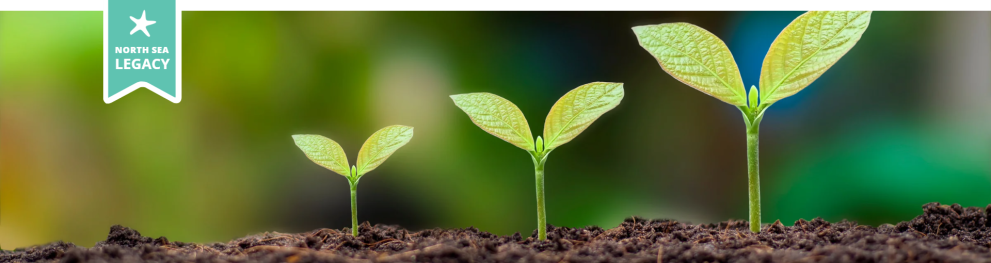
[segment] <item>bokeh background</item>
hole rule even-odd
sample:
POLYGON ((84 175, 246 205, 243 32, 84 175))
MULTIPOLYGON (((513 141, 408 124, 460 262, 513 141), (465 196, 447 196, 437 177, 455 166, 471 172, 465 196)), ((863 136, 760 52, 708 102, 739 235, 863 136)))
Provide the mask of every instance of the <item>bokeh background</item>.
MULTIPOLYGON (((86 247, 106 238, 110 225, 123 224, 150 236, 193 242, 222 241, 264 231, 294 232, 350 226, 347 180, 310 162, 293 144, 290 134, 319 133, 337 140, 353 159, 366 137, 387 124, 416 126, 415 138, 363 181, 358 192, 359 220, 418 229, 474 227, 499 234, 532 233, 536 224, 532 164, 526 153, 478 129, 447 97, 451 94, 488 91, 517 103, 537 135, 552 104, 568 90, 592 81, 625 82, 626 99, 576 139, 555 151, 546 168, 548 222, 556 225, 613 227, 632 215, 704 223, 747 218, 747 199, 744 126, 739 110, 681 84, 662 71, 653 58, 639 47, 630 26, 681 21, 697 24, 723 38, 733 52, 747 86, 757 85, 762 59, 777 33, 802 12, 183 12, 183 101, 177 105, 142 89, 108 105, 102 101, 102 14, 98 12, 1 12, 0 17, 0 244, 5 250, 64 239, 86 247)), ((848 219, 872 225, 908 220, 921 213, 921 204, 935 202, 985 207, 991 201, 991 14, 986 12, 876 12, 860 43, 809 88, 770 107, 761 129, 761 171, 764 224, 779 219, 788 226, 800 218, 848 219)))

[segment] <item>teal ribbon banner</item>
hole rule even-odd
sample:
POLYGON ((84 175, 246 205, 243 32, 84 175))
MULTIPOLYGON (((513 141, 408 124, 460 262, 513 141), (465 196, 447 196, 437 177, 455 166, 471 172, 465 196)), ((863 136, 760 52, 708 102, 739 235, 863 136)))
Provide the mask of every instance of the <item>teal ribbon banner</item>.
POLYGON ((177 32, 179 13, 177 13, 175 0, 109 0, 107 10, 104 14, 105 18, 105 54, 104 101, 109 104, 139 88, 146 88, 176 104, 181 100, 181 94, 179 56, 178 36, 177 32))

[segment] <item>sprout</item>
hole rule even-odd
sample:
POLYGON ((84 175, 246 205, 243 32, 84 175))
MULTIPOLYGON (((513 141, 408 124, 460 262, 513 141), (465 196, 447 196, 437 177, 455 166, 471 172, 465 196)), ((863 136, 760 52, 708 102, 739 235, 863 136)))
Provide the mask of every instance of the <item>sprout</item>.
POLYGON ((518 107, 508 100, 490 93, 475 93, 452 95, 453 102, 466 113, 477 126, 489 133, 529 152, 535 167, 538 223, 538 240, 546 240, 546 217, 544 203, 544 165, 550 152, 573 139, 604 113, 616 107, 624 96, 623 83, 594 82, 573 89, 558 100, 551 109, 545 121, 543 137, 538 136, 535 142, 526 119, 518 107))
POLYGON ((349 166, 346 154, 338 143, 328 138, 318 135, 292 135, 296 144, 305 154, 311 160, 319 165, 324 167, 347 178, 349 182, 351 194, 352 236, 358 236, 356 201, 356 188, 361 177, 379 166, 398 149, 408 143, 413 136, 413 127, 398 125, 393 125, 381 129, 369 137, 359 151, 356 165, 349 166))
POLYGON ((857 11, 812 11, 799 16, 781 32, 772 44, 763 62, 758 88, 752 85, 748 94, 745 90, 738 68, 727 46, 717 37, 704 29, 688 23, 669 23, 656 25, 638 26, 633 28, 641 46, 654 56, 665 71, 680 81, 700 91, 739 108, 746 124, 750 218, 750 227, 753 232, 760 232, 760 204, 758 162, 758 129, 766 109, 779 100, 799 92, 819 77, 855 45, 869 25, 871 12, 857 11))

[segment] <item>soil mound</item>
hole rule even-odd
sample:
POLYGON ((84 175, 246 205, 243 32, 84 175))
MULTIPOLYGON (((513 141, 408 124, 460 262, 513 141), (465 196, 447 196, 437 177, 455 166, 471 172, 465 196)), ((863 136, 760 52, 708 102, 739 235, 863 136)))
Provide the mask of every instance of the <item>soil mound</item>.
POLYGON ((923 206, 924 213, 910 221, 872 227, 845 221, 831 223, 819 218, 810 221, 799 220, 789 228, 778 222, 764 226, 761 234, 750 233, 747 221, 728 221, 715 224, 693 225, 670 220, 650 220, 634 217, 611 229, 604 229, 594 226, 578 228, 548 226, 548 241, 536 241, 536 232, 525 238, 520 235, 499 236, 473 228, 457 229, 431 229, 413 232, 391 225, 360 224, 358 237, 350 236, 350 229, 322 229, 296 234, 270 232, 244 237, 225 243, 201 244, 170 241, 166 237, 153 238, 140 235, 138 231, 118 225, 112 227, 106 240, 99 242, 92 248, 85 248, 61 241, 39 246, 0 252, 0 262, 38 261, 89 262, 370 262, 701 262, 991 262, 991 205, 984 208, 930 203, 923 206))

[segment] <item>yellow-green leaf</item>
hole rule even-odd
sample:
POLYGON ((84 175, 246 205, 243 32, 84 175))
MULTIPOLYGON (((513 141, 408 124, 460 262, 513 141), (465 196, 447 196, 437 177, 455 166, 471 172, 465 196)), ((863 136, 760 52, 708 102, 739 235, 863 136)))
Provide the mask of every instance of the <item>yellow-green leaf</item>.
POLYGON ((689 86, 732 105, 741 106, 747 106, 747 98, 738 67, 730 51, 723 41, 713 34, 700 27, 687 23, 665 23, 665 24, 638 26, 633 29, 642 47, 655 57, 663 69, 673 77, 689 86))
POLYGON ((763 62, 759 84, 761 92, 761 104, 770 104, 799 92, 818 78, 854 46, 859 40, 870 23, 871 11, 811 11, 800 16, 790 23, 778 36, 772 44, 763 62))
POLYGON ((593 82, 573 89, 563 96, 554 104, 546 118, 544 128, 545 149, 553 149, 572 140, 604 113, 616 107, 624 97, 623 83, 593 82))
POLYGON ((357 176, 361 176, 368 172, 372 171, 380 165, 397 150, 409 142, 413 136, 413 127, 400 125, 392 125, 381 129, 369 137, 363 145, 358 154, 357 161, 357 176))
POLYGON ((525 117, 518 107, 508 100, 494 94, 481 92, 483 93, 473 93, 453 95, 450 96, 456 105, 464 111, 477 126, 489 133, 527 151, 534 151, 533 138, 529 126, 525 117))
POLYGON ((338 143, 326 137, 318 135, 292 135, 296 145, 301 149, 308 158, 319 165, 346 177, 350 176, 350 171, 346 154, 338 143))

